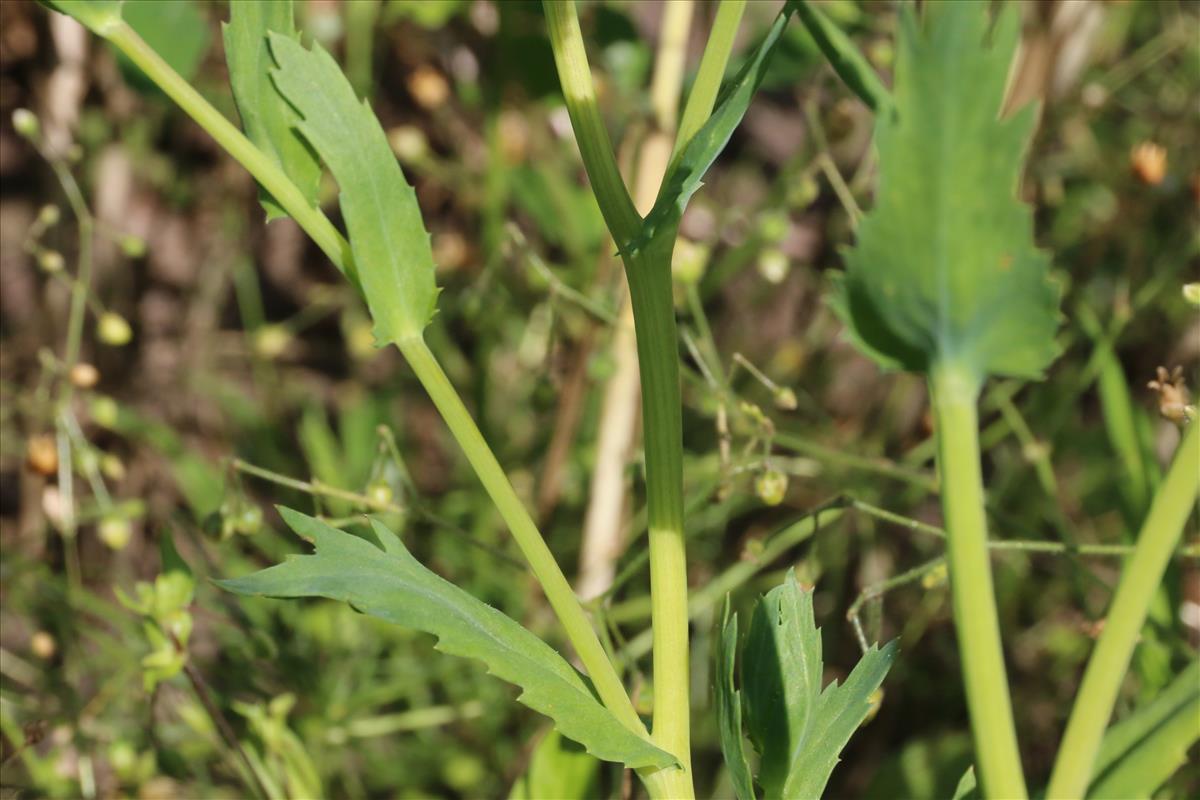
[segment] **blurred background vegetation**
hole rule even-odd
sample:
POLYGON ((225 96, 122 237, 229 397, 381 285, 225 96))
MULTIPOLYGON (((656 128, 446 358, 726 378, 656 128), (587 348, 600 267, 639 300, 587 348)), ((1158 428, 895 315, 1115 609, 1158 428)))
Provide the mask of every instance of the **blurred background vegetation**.
MULTIPOLYGON (((497 797, 509 794, 616 796, 635 788, 620 772, 561 749, 507 687, 473 664, 436 654, 431 639, 361 616, 340 603, 233 598, 206 579, 242 574, 304 548, 272 510, 278 502, 357 525, 363 511, 383 512, 421 561, 562 647, 554 621, 497 516, 397 352, 374 349, 365 307, 290 220, 265 225, 252 180, 158 91, 74 23, 26 0, 0 2, 0 503, 0 720, 3 797, 497 797)), ((696 592, 692 686, 700 792, 729 797, 712 720, 708 661, 716 606, 727 586, 741 608, 793 566, 815 590, 830 680, 857 659, 856 608, 864 639, 901 641, 877 715, 852 741, 830 787, 831 797, 948 797, 969 760, 969 737, 943 572, 926 566, 943 546, 913 522, 939 524, 925 386, 913 376, 882 374, 849 346, 821 297, 873 189, 872 116, 838 81, 795 21, 762 92, 686 215, 675 262, 685 370, 684 430, 691 584, 696 592), (838 498, 851 505, 837 521, 804 528, 811 510, 838 498)), ((620 267, 580 168, 537 2, 296 0, 302 28, 336 54, 380 117, 427 216, 443 291, 430 339, 570 575, 579 575, 609 645, 648 709, 648 591, 637 449, 627 420, 636 407, 620 267)), ((1043 112, 1021 194, 1034 205, 1038 235, 1065 286, 1062 355, 1043 383, 993 382, 983 397, 985 466, 994 538, 1122 545, 1133 532, 1178 435, 1170 416, 1200 362, 1200 320, 1179 293, 1198 268, 1200 7, 1193 2, 1030 2, 1012 102, 1039 101, 1043 112)), ((1005 549, 993 559, 1024 756, 1035 783, 1045 778, 1081 670, 1119 572, 1119 560, 1005 549)), ((660 50, 661 3, 585 2, 582 17, 605 112, 632 182, 659 123, 647 89, 660 50)), ((1194 518, 1143 637, 1118 713, 1153 694, 1188 661, 1200 639, 1200 581, 1194 518)), ((220 45, 224 2, 130 2, 127 17, 216 106, 235 118, 220 45)), ((886 77, 893 64, 894 3, 823 2, 886 77)), ((697 63, 714 7, 699 2, 683 50, 686 80, 697 63)), ((780 3, 750 3, 739 40, 752 44, 780 3)), ((1200 772, 1193 757, 1163 796, 1196 796, 1200 772)))

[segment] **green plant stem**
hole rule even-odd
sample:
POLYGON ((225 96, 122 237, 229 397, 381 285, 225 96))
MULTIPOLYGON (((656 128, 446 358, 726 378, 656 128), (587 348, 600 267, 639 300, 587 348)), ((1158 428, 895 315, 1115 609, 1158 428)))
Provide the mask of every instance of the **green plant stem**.
POLYGON ((1137 539, 1136 548, 1125 567, 1101 635, 1086 669, 1055 764, 1047 793, 1047 798, 1082 798, 1086 792, 1099 747, 1150 605, 1184 525, 1196 502, 1200 479, 1200 425, 1192 423, 1187 428, 1168 474, 1155 496, 1137 539))
POLYGON ((978 437, 977 401, 980 385, 974 374, 955 364, 936 364, 929 373, 937 439, 938 466, 943 484, 941 493, 947 538, 947 555, 954 617, 974 741, 977 766, 986 797, 1011 799, 1027 797, 1018 749, 989 560, 978 437))
POLYGON ((740 22, 746 5, 746 0, 721 0, 717 10, 705 49, 679 123, 671 159, 672 163, 711 115, 726 69, 740 22))
POLYGON ((646 729, 631 703, 619 676, 606 654, 580 603, 525 507, 518 497, 467 409, 424 340, 418 337, 401 340, 397 345, 437 408, 514 537, 588 673, 602 702, 623 724, 640 735, 646 735, 646 729))
POLYGON ((598 107, 574 0, 544 0, 543 5, 562 91, 585 167, 604 219, 620 250, 637 235, 641 222, 618 167, 610 140, 598 107))
MULTIPOLYGON (((448 379, 421 338, 397 343, 449 426, 513 534, 593 682, 603 703, 622 723, 641 736, 647 733, 578 601, 541 536, 448 379)), ((318 208, 310 207, 286 174, 165 63, 126 23, 119 23, 106 36, 257 179, 354 284, 356 279, 350 245, 318 208)))
POLYGON ((319 209, 309 205, 303 194, 280 167, 260 150, 158 55, 126 22, 120 22, 107 33, 107 38, 207 132, 265 188, 270 194, 307 233, 331 261, 358 287, 350 245, 319 209))
MULTIPOLYGON (((671 259, 676 231, 664 231, 639 251, 624 256, 635 326, 641 381, 652 602, 654 699, 652 741, 681 761, 682 769, 669 768, 641 775, 652 798, 691 798, 689 668, 686 554, 683 533, 682 433, 678 346, 671 279, 671 259)), ((620 250, 640 232, 641 221, 618 169, 612 147, 598 108, 574 1, 543 3, 563 93, 584 165, 606 223, 620 250)))
POLYGON ((652 739, 659 746, 676 756, 683 765, 683 770, 662 770, 664 797, 681 798, 693 796, 690 761, 690 728, 687 572, 683 524, 682 433, 678 340, 673 302, 670 262, 675 236, 674 229, 658 237, 625 264, 634 318, 641 380, 647 498, 648 543, 650 556, 653 644, 654 705, 652 739))

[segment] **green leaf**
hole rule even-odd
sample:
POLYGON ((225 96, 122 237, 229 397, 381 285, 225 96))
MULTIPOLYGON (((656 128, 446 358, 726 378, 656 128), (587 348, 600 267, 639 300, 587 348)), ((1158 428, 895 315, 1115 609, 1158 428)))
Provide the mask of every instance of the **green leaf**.
POLYGON ((564 738, 556 730, 550 729, 541 739, 534 750, 527 769, 514 784, 508 800, 541 800, 548 797, 557 800, 586 800, 601 796, 598 785, 599 773, 599 762, 584 751, 579 745, 564 738))
POLYGON ((430 571, 414 559, 397 536, 375 519, 372 526, 384 549, 290 509, 280 509, 284 520, 301 536, 316 545, 314 555, 294 556, 283 563, 246 577, 218 582, 221 587, 240 594, 280 597, 324 597, 349 603, 357 610, 392 623, 430 633, 438 638, 437 648, 445 653, 484 661, 490 673, 523 688, 518 701, 552 718, 561 734, 581 743, 596 758, 623 763, 633 768, 673 766, 676 759, 624 727, 597 700, 585 680, 557 652, 518 623, 430 571))
POLYGON ((742 715, 741 694, 735 687, 735 673, 738 638, 737 614, 731 615, 728 595, 726 597, 723 615, 722 629, 716 643, 716 689, 716 708, 723 755, 738 800, 756 800, 750 768, 745 751, 742 727, 742 715))
MULTIPOLYGON (((276 66, 268 45, 267 34, 273 32, 294 41, 300 41, 294 21, 292 0, 242 0, 230 4, 230 21, 223 25, 223 37, 231 87, 245 134, 260 150, 280 166, 312 206, 316 206, 321 175, 321 163, 293 127, 300 121, 299 113, 275 90, 269 71, 276 66)), ((260 200, 270 220, 287 216, 286 212, 260 187, 260 200)))
POLYGON ((1056 355, 1059 289, 1048 278, 1048 258, 1033 245, 1031 210, 1014 197, 1034 120, 1033 107, 1001 119, 1007 76, 1019 33, 1019 13, 1011 7, 1003 12, 988 38, 986 3, 929 3, 923 31, 910 9, 902 11, 892 110, 878 115, 875 135, 880 173, 875 208, 859 225, 856 245, 846 256, 847 270, 831 302, 861 349, 886 367, 925 372, 934 363, 955 363, 981 380, 990 374, 1037 378, 1056 355))
POLYGON ((44 5, 54 10, 72 17, 101 37, 106 37, 122 20, 122 9, 124 0, 38 0, 44 5))
POLYGON ((1094 777, 1088 793, 1090 798, 1127 797, 1149 797, 1184 762, 1188 748, 1200 737, 1200 662, 1194 661, 1152 701, 1106 731, 1093 771, 1094 777))
POLYGON ((382 127, 366 102, 360 102, 335 60, 317 44, 310 50, 279 34, 270 33, 270 48, 279 68, 272 73, 275 86, 303 117, 297 128, 331 170, 341 189, 340 203, 361 285, 374 321, 377 342, 386 343, 419 337, 434 313, 437 294, 430 238, 424 226, 414 190, 407 182, 391 150, 382 127))
POLYGON ((889 94, 871 65, 839 27, 814 6, 806 0, 796 0, 795 5, 798 16, 842 81, 872 109, 877 111, 887 107, 891 103, 889 94))
POLYGON ((782 585, 770 591, 757 605, 749 627, 743 660, 743 686, 751 738, 761 756, 759 781, 767 798, 819 798, 845 746, 871 709, 871 695, 878 689, 895 656, 895 643, 867 651, 842 686, 835 681, 821 691, 823 669, 821 639, 813 617, 812 593, 801 588, 791 570, 782 585))
MULTIPOLYGON (((211 40, 208 20, 200 5, 192 0, 173 0, 169 2, 126 2, 122 8, 124 21, 177 73, 185 80, 193 80, 211 40)), ((161 89, 121 51, 114 47, 114 51, 126 83, 141 91, 161 96, 161 89)))
POLYGON ((778 15, 760 43, 735 76, 723 89, 711 116, 684 147, 668 171, 652 209, 646 217, 638 236, 621 249, 632 252, 643 248, 657 236, 676 229, 689 200, 702 184, 702 178, 725 147, 747 110, 756 90, 766 73, 771 56, 794 10, 790 2, 778 15))
POLYGON ((974 767, 973 764, 965 771, 956 788, 953 796, 953 800, 978 800, 979 795, 974 767))

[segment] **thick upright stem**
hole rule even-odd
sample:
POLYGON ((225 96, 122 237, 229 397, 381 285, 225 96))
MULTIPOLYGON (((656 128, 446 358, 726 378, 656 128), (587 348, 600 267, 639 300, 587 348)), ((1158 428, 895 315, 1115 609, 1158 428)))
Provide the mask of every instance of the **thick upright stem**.
POLYGON ((1098 750, 1149 608, 1161 581, 1167 563, 1180 537, 1186 521, 1196 504, 1200 480, 1200 423, 1192 422, 1188 426, 1165 480, 1157 492, 1138 536, 1135 550, 1125 566, 1101 635, 1086 669, 1055 764, 1047 794, 1053 800, 1083 797, 1087 791, 1098 750))
POLYGON ((687 578, 683 524, 681 399, 679 380, 678 340, 673 302, 670 264, 675 235, 673 230, 653 241, 644 251, 631 257, 626 269, 634 315, 641 378, 651 582, 653 645, 654 707, 652 740, 681 760, 683 770, 663 770, 660 779, 671 782, 666 797, 692 797, 690 750, 687 578))
POLYGON ((942 483, 941 494, 947 538, 947 555, 953 610, 977 762, 985 796, 1007 800, 1027 797, 1015 730, 988 553, 978 435, 977 402, 979 382, 971 372, 950 363, 934 366, 930 378, 937 439, 938 465, 942 483))

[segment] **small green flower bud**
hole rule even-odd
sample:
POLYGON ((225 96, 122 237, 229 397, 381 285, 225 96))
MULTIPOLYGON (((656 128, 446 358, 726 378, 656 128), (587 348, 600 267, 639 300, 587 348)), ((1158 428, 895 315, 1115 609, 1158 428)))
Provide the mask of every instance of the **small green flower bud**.
POLYGON ((790 411, 795 410, 798 405, 797 398, 794 391, 790 388, 786 387, 780 387, 775 393, 774 399, 776 407, 781 410, 790 411))
POLYGON ((120 248, 124 255, 130 258, 139 258, 145 255, 146 249, 146 244, 144 240, 139 237, 132 235, 125 235, 120 238, 119 244, 120 248))
POLYGON ((757 264, 758 270, 762 277, 770 283, 778 285, 786 278, 790 267, 788 258, 779 248, 768 248, 760 253, 757 264))
POLYGON ((1193 306, 1200 307, 1200 283, 1187 283, 1183 286, 1182 293, 1185 300, 1193 306))
POLYGON ((110 548, 116 551, 123 550, 129 542, 132 534, 132 528, 128 520, 118 517, 106 517, 99 522, 97 533, 102 542, 110 548))
POLYGON ((802 210, 807 208, 818 198, 820 190, 816 179, 810 175, 806 175, 789 186, 787 194, 787 202, 790 207, 797 210, 802 210))
POLYGON ((24 108, 17 108, 12 115, 12 121, 14 129, 21 136, 31 141, 36 142, 40 136, 40 124, 35 114, 29 110, 24 108))
POLYGON ((102 427, 109 429, 115 428, 119 420, 119 406, 113 398, 102 394, 97 394, 92 397, 89 407, 90 415, 93 422, 102 427))
POLYGON ((100 315, 97 325, 96 333, 98 338, 102 343, 112 346, 119 347, 128 344, 132 338, 132 330, 126 320, 121 315, 107 310, 100 315))
POLYGON ((786 236, 790 227, 790 217, 786 212, 778 211, 763 212, 759 219, 759 232, 763 239, 772 243, 781 242, 786 236))
POLYGON ((237 514, 236 527, 237 532, 248 536, 257 534, 261 530, 263 522, 263 516, 261 508, 253 504, 248 504, 237 514))
POLYGON ((43 250, 38 255, 38 264, 41 269, 50 275, 61 271, 64 267, 65 263, 62 255, 56 251, 52 250, 43 250))
POLYGON ((381 481, 372 484, 367 491, 367 495, 370 499, 371 503, 380 507, 389 505, 393 499, 393 492, 390 486, 381 481))
POLYGON ((45 227, 53 226, 59 222, 61 218, 61 213, 58 206, 51 204, 46 204, 41 207, 38 214, 38 223, 45 227))
POLYGON ((266 359, 273 359, 283 355, 291 341, 292 335, 284 326, 277 324, 268 324, 259 329, 256 333, 254 339, 254 348, 259 356, 266 359))
POLYGON ((766 505, 772 506, 779 505, 785 497, 788 485, 788 479, 786 475, 774 469, 767 469, 755 480, 755 492, 766 505))

